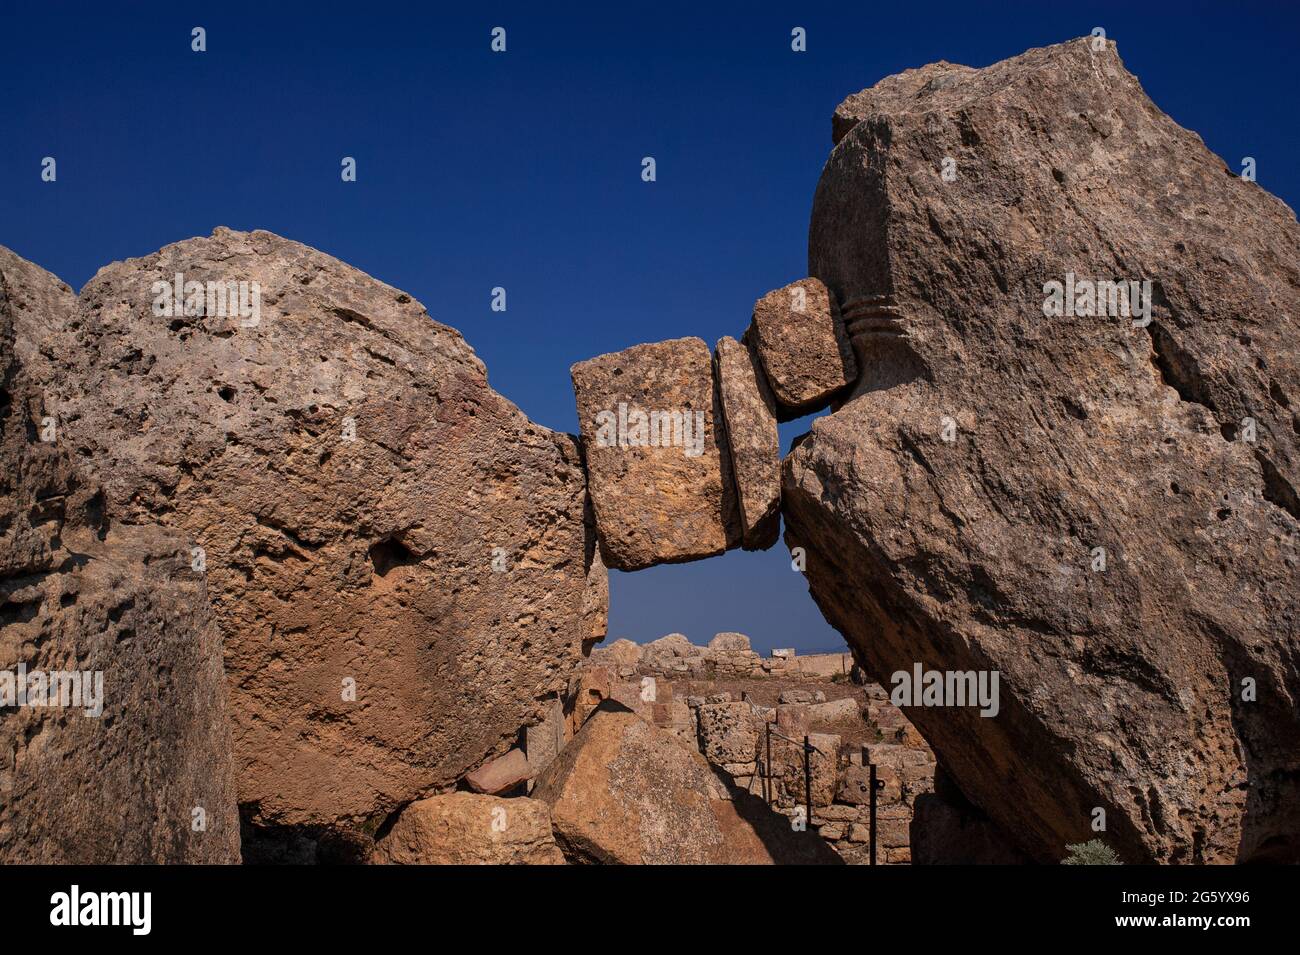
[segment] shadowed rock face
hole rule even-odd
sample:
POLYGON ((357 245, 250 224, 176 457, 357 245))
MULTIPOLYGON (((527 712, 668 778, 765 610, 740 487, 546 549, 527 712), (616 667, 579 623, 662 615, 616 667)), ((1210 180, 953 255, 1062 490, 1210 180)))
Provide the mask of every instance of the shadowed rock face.
POLYGON ((808 269, 838 296, 861 371, 854 392, 787 457, 782 476, 788 544, 807 548, 810 592, 877 679, 911 668, 1000 671, 1001 712, 985 719, 973 708, 907 708, 964 795, 1038 860, 1060 860, 1066 844, 1089 840, 1094 808, 1106 810, 1106 839, 1125 861, 1208 862, 1300 858, 1300 553, 1296 489, 1300 484, 1300 233, 1293 212, 1254 183, 1243 181, 1150 102, 1109 44, 1096 52, 1084 39, 1028 53, 980 71, 940 64, 892 78, 845 101, 835 116, 836 141, 815 195, 808 269), (1066 282, 1068 272, 1083 280, 1150 280, 1154 307, 1145 328, 1124 315, 1046 316, 1044 283, 1066 282), (1243 681, 1254 681, 1256 700, 1243 700, 1243 681))
POLYGON ((107 266, 86 286, 67 325, 46 341, 46 388, 58 405, 61 425, 81 464, 104 484, 107 512, 125 523, 164 523, 206 551, 209 599, 224 636, 241 804, 251 828, 292 827, 343 834, 372 831, 393 808, 444 787, 513 743, 520 726, 540 718, 544 697, 562 690, 591 630, 603 620, 603 568, 592 569, 594 546, 584 525, 585 478, 574 439, 537 426, 488 386, 483 366, 456 331, 434 322, 412 298, 322 253, 264 232, 218 230, 211 237, 179 242, 145 258, 107 266), (259 282, 260 316, 157 314, 155 282, 171 283, 178 272, 188 282, 259 282))
POLYGON ((180 535, 154 526, 120 526, 106 520, 103 495, 75 464, 65 434, 45 431, 51 403, 31 375, 32 337, 15 344, 15 324, 32 333, 60 328, 76 309, 72 290, 48 273, 0 249, 0 672, 0 863, 229 863, 241 860, 220 633, 210 617, 203 576, 193 573, 188 545, 180 535), (53 670, 70 693, 55 706, 37 688, 37 674, 48 685, 53 670), (16 705, 17 679, 23 671, 28 705, 16 705))

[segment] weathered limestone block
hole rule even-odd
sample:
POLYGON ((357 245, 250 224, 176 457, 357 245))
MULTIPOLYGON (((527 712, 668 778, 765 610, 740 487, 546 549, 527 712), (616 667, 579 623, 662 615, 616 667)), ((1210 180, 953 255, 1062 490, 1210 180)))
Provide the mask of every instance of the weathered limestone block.
POLYGON ((927 750, 908 747, 893 743, 875 743, 863 747, 868 761, 879 766, 889 766, 901 771, 905 768, 928 768, 932 774, 936 758, 927 750))
MULTIPOLYGON (((841 736, 832 734, 811 733, 807 734, 808 742, 815 749, 809 756, 813 807, 828 806, 834 802, 838 781, 838 759, 841 736)), ((803 805, 806 800, 806 785, 804 764, 803 737, 799 736, 796 743, 773 739, 772 751, 773 775, 781 781, 785 796, 782 805, 803 805)))
POLYGON ((753 763, 758 749, 758 735, 751 705, 745 701, 702 705, 696 709, 700 747, 705 757, 715 765, 753 763))
POLYGON ((760 363, 752 347, 725 336, 716 345, 714 361, 722 411, 724 415, 744 548, 750 550, 768 549, 776 542, 779 530, 780 452, 775 403, 760 363))
POLYGON ((853 720, 859 716, 859 709, 857 700, 852 697, 845 697, 836 700, 816 703, 809 706, 809 716, 812 721, 822 723, 832 723, 844 720, 853 720))
POLYGON ((906 710, 967 797, 1032 859, 1057 863, 1067 844, 1088 840, 1094 807, 1107 810, 1107 841, 1129 864, 1300 861, 1300 587, 1300 399, 1300 230, 1292 209, 1229 167, 1154 105, 1108 41, 1096 50, 1087 38, 1035 50, 980 70, 940 63, 889 79, 847 101, 837 119, 839 141, 823 169, 810 224, 809 268, 842 303, 861 369, 856 387, 785 459, 782 497, 788 544, 805 548, 811 593, 874 679, 921 664, 932 670, 1000 673, 1000 707, 995 717, 960 705, 906 710), (1253 703, 1233 692, 1245 679, 1258 689, 1253 703), (956 178, 938 175, 942 157, 954 158, 956 178))
POLYGON ((699 338, 685 338, 633 347, 575 364, 571 369, 595 519, 605 564, 614 569, 629 570, 717 555, 740 543, 741 534, 722 418, 708 348, 699 338))
POLYGON ((679 697, 674 697, 669 706, 668 721, 665 728, 675 736, 689 745, 694 745, 696 738, 696 722, 693 710, 688 706, 687 702, 679 697))
POLYGON ((596 647, 591 652, 590 659, 594 663, 617 667, 636 667, 641 661, 641 647, 634 642, 625 638, 621 638, 606 646, 596 647))
POLYGON ((208 595, 224 641, 240 802, 252 832, 287 828, 354 835, 363 854, 375 825, 413 798, 452 784, 539 716, 542 699, 563 687, 591 631, 582 618, 592 553, 584 523, 585 481, 579 450, 572 438, 537 426, 488 385, 484 367, 456 331, 434 321, 410 296, 315 250, 267 233, 222 230, 104 268, 88 283, 77 302, 75 322, 41 330, 49 367, 42 383, 86 475, 104 484, 106 514, 123 523, 165 522, 205 553, 208 595), (176 275, 203 293, 175 302, 176 275), (241 282, 247 295, 218 295, 241 282))
POLYGON ((565 720, 562 700, 556 699, 546 705, 542 722, 525 728, 525 753, 531 774, 535 776, 544 770, 558 754, 566 741, 565 720))
POLYGON ((779 703, 776 708, 776 728, 783 734, 792 738, 800 739, 809 732, 809 727, 811 722, 807 704, 799 703, 779 703))
POLYGON ((751 324, 744 340, 755 348, 777 403, 776 416, 779 421, 793 420, 826 406, 839 391, 854 381, 857 371, 855 359, 846 334, 835 297, 818 278, 806 278, 768 293, 756 303, 751 324))
POLYGON ((654 671, 667 672, 690 669, 691 665, 688 660, 702 657, 703 652, 702 648, 695 646, 682 634, 670 634, 641 646, 640 663, 643 668, 654 671))
POLYGON ((801 688, 790 688, 781 691, 778 698, 779 703, 786 704, 807 704, 824 703, 826 699, 824 691, 801 688))
POLYGON ((696 864, 837 863, 841 861, 814 833, 792 833, 788 820, 768 809, 760 799, 728 788, 713 771, 704 757, 663 730, 607 704, 596 711, 548 770, 538 778, 533 795, 549 804, 555 836, 569 861, 632 864, 696 864))
POLYGON ((797 671, 808 676, 823 678, 829 678, 839 675, 849 675, 853 665, 850 655, 845 652, 835 654, 815 654, 797 657, 793 663, 797 671))
POLYGON ((819 825, 824 822, 839 823, 849 823, 859 821, 864 817, 857 806, 832 804, 819 807, 815 806, 812 818, 813 823, 819 825))
POLYGON ((600 704, 610 696, 615 681, 607 667, 596 665, 587 665, 571 677, 565 701, 566 725, 566 736, 572 738, 600 704))
POLYGON ((583 592, 581 613, 583 622, 582 629, 583 643, 588 646, 606 639, 608 626, 609 594, 608 572, 603 562, 595 533, 594 519, 587 525, 589 529, 586 554, 587 568, 586 584, 583 592))
POLYGON ((370 858, 371 864, 444 865, 561 865, 566 862, 552 835, 549 809, 545 802, 529 798, 502 799, 494 796, 462 792, 452 792, 412 803, 403 809, 391 829, 375 846, 370 858))
POLYGON ((168 528, 120 525, 106 518, 101 488, 85 476, 37 370, 41 340, 70 321, 76 306, 71 290, 50 274, 0 247, 0 864, 92 864, 239 863, 241 852, 220 633, 210 615, 205 575, 194 570, 188 541, 168 528))
MULTIPOLYGON (((868 805, 870 801, 870 770, 868 766, 851 765, 844 770, 838 785, 836 797, 838 801, 852 805, 868 805)), ((877 791, 877 803, 898 802, 902 797, 902 780, 897 768, 887 765, 877 766, 877 780, 884 785, 877 791)))
POLYGON ((751 651, 751 644, 747 635, 735 632, 723 632, 715 635, 708 643, 707 649, 714 651, 751 651))

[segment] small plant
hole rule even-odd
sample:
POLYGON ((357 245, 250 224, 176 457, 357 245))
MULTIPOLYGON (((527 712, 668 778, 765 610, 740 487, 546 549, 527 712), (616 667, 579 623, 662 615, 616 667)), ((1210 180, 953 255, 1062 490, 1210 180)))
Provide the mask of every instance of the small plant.
POLYGON ((1100 839, 1094 839, 1086 842, 1066 846, 1067 854, 1060 864, 1067 865, 1123 865, 1116 853, 1100 839))

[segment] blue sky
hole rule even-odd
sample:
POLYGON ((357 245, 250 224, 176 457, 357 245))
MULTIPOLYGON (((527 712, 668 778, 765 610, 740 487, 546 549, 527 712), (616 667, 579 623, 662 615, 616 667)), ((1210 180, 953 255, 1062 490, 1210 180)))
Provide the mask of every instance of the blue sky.
MULTIPOLYGON (((1232 165, 1255 156, 1259 182, 1294 207, 1300 195, 1295 66, 1300 11, 1292 4, 851 4, 628 4, 618 11, 501 4, 444 9, 436 4, 131 3, 107 12, 76 4, 50 2, 6 11, 0 24, 0 92, 5 108, 0 146, 0 241, 79 288, 101 265, 223 226, 264 228, 324 250, 419 298, 435 318, 459 329, 486 362, 494 387, 547 427, 577 431, 568 368, 575 361, 642 342, 696 334, 708 342, 744 331, 755 298, 806 273, 806 229, 813 190, 830 145, 830 114, 840 99, 894 72, 940 59, 978 66, 1103 27, 1154 100, 1232 165), (508 312, 489 310, 492 287, 508 288, 508 312), (358 182, 339 180, 344 155, 358 159, 358 182), (490 52, 490 30, 506 27, 507 53, 490 52), (40 182, 40 161, 57 158, 58 182, 40 182), (790 30, 807 29, 808 52, 790 52, 790 30), (208 52, 189 49, 193 26, 207 29, 208 52), (657 182, 640 181, 643 156, 657 159, 657 182)), ((758 647, 832 648, 842 641, 822 620, 781 544, 772 550, 612 576, 611 635, 644 640, 678 630, 699 642, 722 630, 746 631, 758 647)), ((784 443, 807 426, 785 425, 784 443)))

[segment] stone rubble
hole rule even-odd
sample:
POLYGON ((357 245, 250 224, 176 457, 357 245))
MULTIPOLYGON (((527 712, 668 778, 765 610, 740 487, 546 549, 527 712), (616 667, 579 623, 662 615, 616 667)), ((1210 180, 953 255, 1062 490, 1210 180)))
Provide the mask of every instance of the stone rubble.
POLYGON ((850 696, 828 700, 826 690, 802 686, 778 690, 775 707, 764 707, 725 691, 683 697, 662 674, 673 673, 678 684, 751 679, 778 683, 783 679, 842 681, 847 677, 843 668, 813 664, 806 673, 798 666, 803 659, 792 651, 783 656, 784 671, 774 672, 759 661, 731 669, 717 665, 716 654, 754 654, 744 634, 718 634, 705 648, 690 643, 682 634, 671 634, 642 646, 619 639, 606 648, 597 648, 573 685, 589 715, 606 700, 622 700, 633 714, 689 744, 738 789, 761 799, 769 789, 773 807, 789 817, 803 813, 806 798, 803 753, 804 736, 816 750, 810 756, 814 830, 848 863, 869 862, 869 765, 877 764, 877 860, 881 865, 911 861, 910 826, 916 799, 932 790, 936 759, 901 710, 891 705, 883 689, 871 683, 850 696), (860 747, 847 746, 839 734, 818 729, 847 723, 873 729, 877 740, 860 747), (672 711, 657 711, 638 701, 650 678, 659 694, 673 697, 672 711), (764 769, 768 724, 772 731, 772 768, 764 769))

